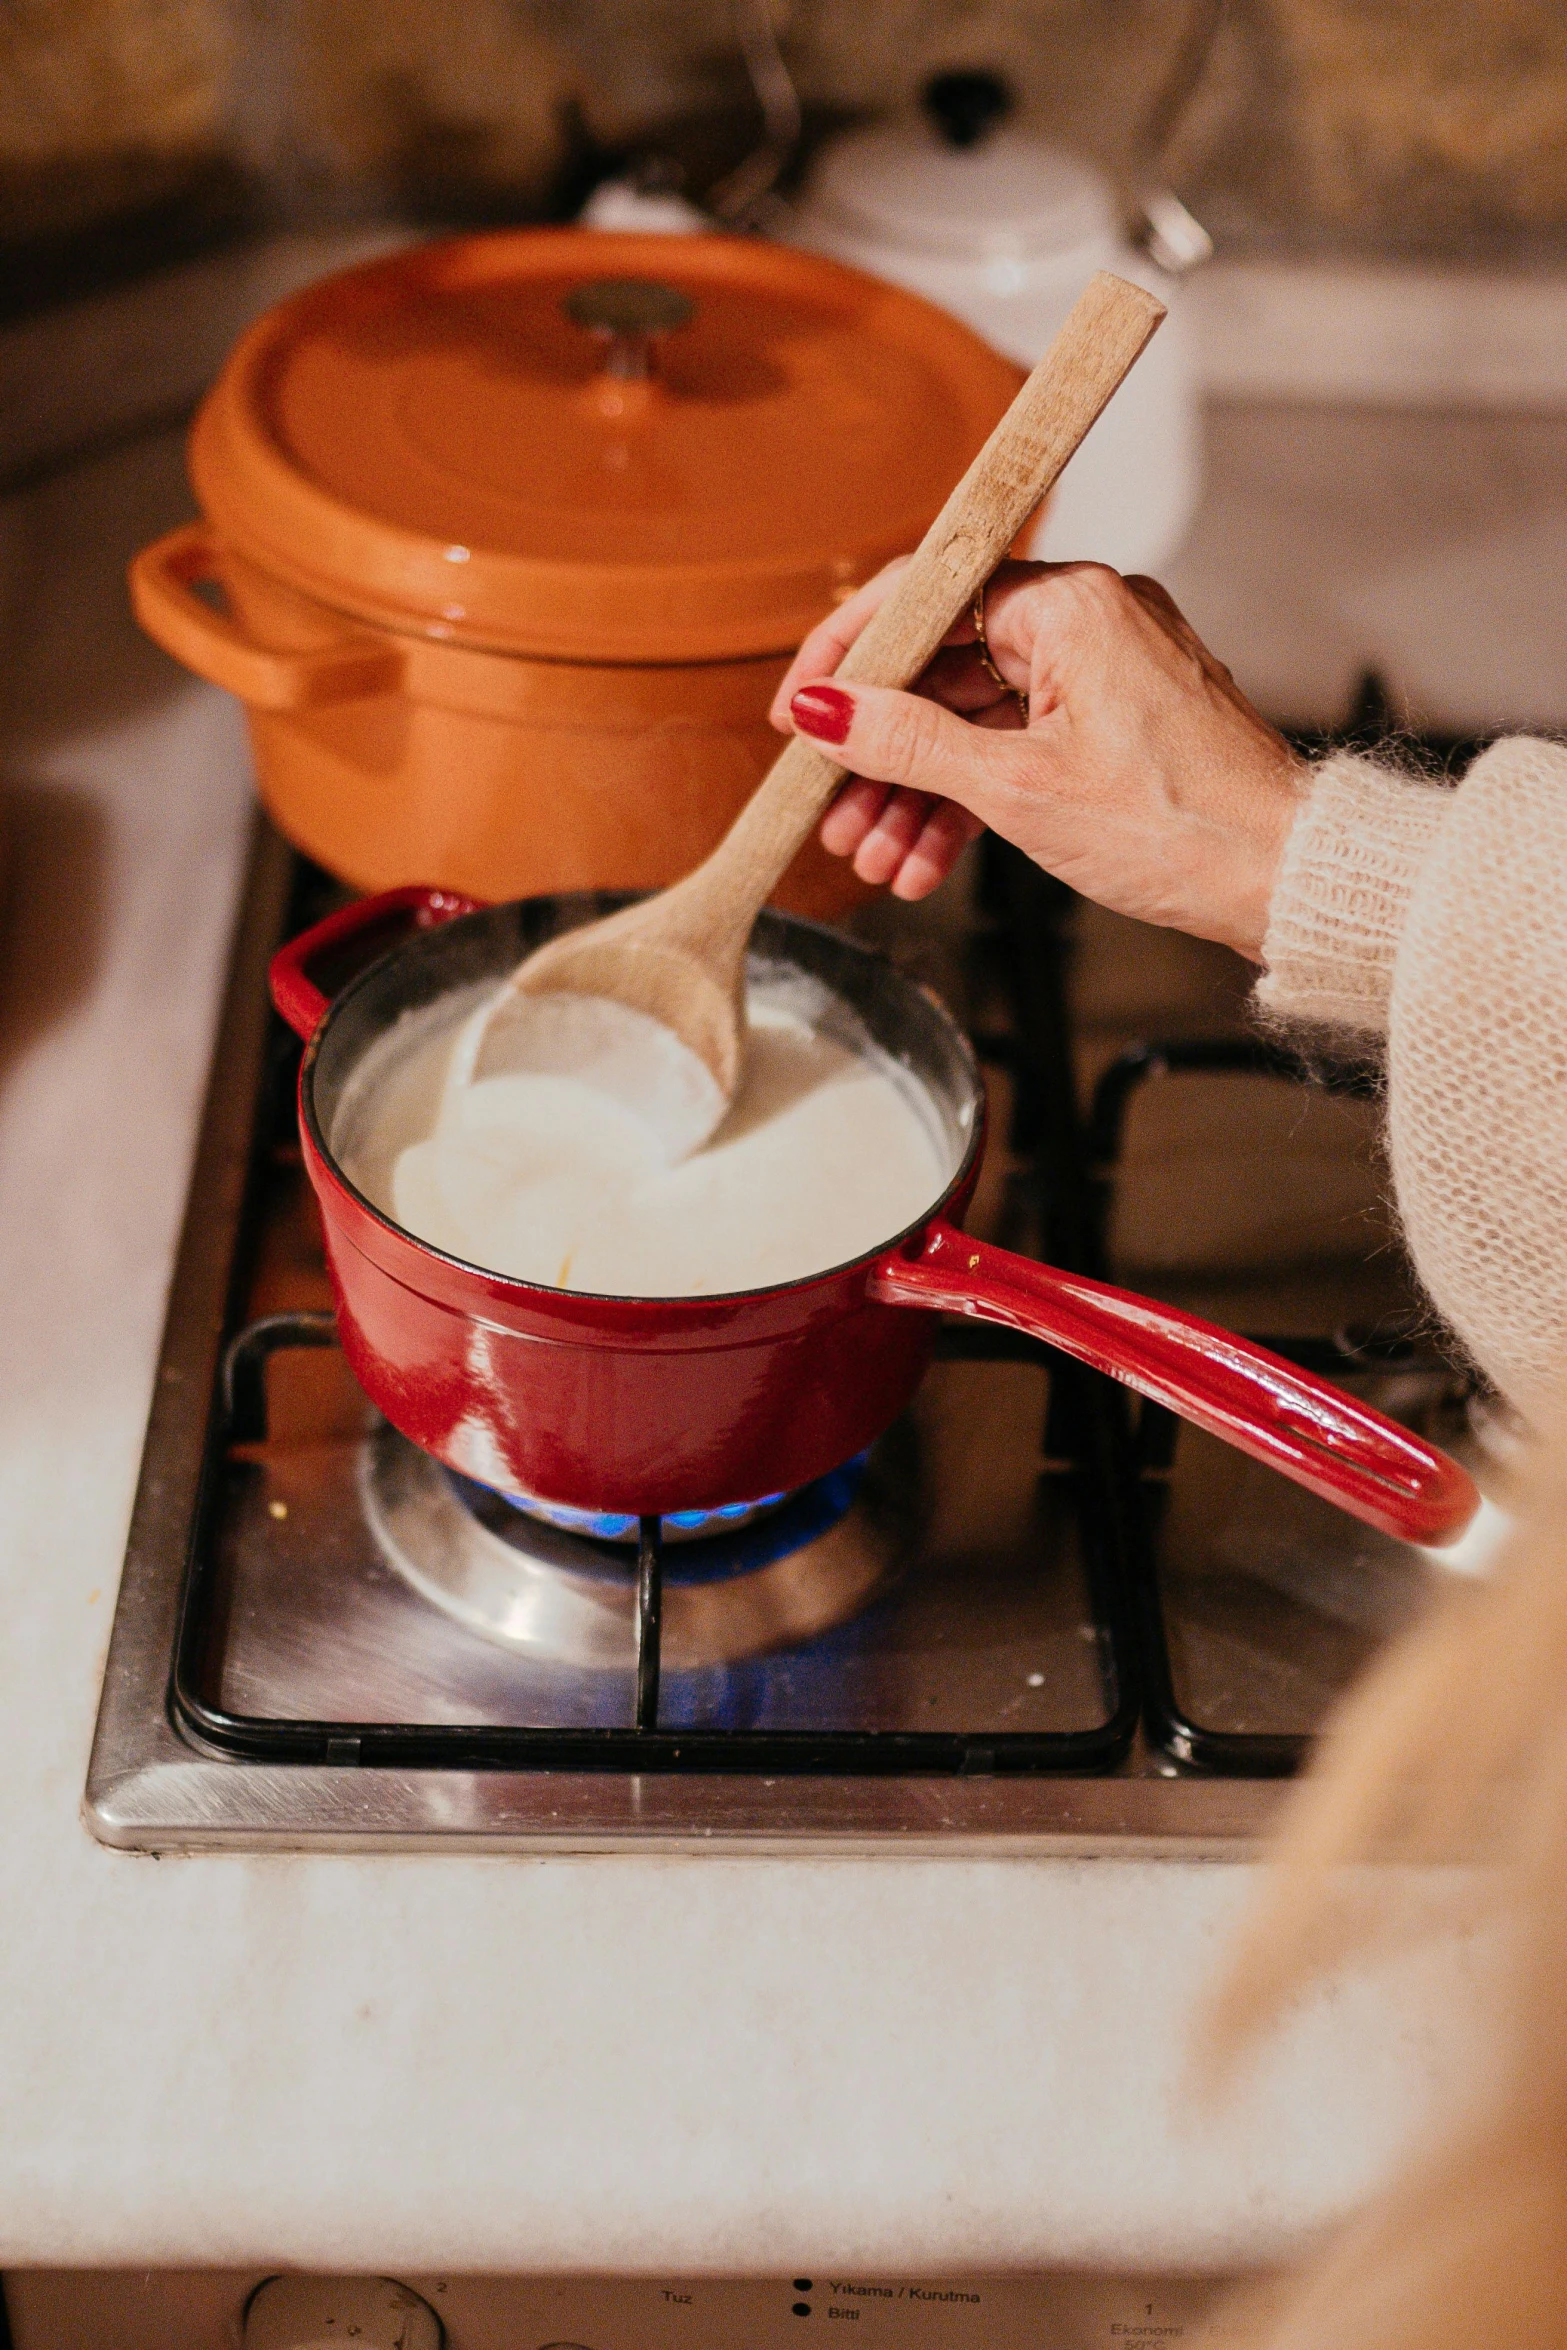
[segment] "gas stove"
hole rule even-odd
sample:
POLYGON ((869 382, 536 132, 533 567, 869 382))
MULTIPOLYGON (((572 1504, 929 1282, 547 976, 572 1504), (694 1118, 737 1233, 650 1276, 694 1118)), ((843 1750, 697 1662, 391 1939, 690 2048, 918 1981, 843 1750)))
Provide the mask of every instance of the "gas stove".
MULTIPOLYGON (((614 1519, 493 1493, 445 1470, 376 1417, 345 1366, 291 1107, 296 1048, 266 1004, 270 952, 327 907, 334 886, 260 825, 239 921, 90 1764, 86 1816, 103 1841, 136 1849, 774 1847, 783 1850, 1220 1851, 1256 1838, 1331 1701, 1421 1598, 1434 1566, 1033 1341, 954 1322, 912 1410, 868 1453, 804 1490, 724 1512, 614 1519)), ((1430 1343, 1379 1208, 1374 1086, 1363 1069, 1298 1059, 1247 1027, 1242 967, 1226 956, 1101 916, 993 844, 970 895, 933 914, 880 907, 865 922, 963 1013, 988 1072, 995 1137, 971 1225, 1008 1245, 1145 1288, 1244 1328, 1462 1454, 1475 1451, 1469 1388, 1430 1343)))

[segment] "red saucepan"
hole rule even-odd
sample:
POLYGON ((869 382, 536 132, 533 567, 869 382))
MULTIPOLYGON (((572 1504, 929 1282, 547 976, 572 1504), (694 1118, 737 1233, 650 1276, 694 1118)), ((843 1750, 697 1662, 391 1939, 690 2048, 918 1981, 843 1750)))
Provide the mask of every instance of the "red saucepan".
POLYGON ((440 890, 404 889, 358 903, 320 923, 275 956, 270 974, 276 1007, 307 1043, 298 1088, 304 1159, 320 1205, 343 1346, 362 1387, 391 1423, 456 1470, 500 1489, 591 1509, 650 1514, 750 1500, 815 1479, 870 1443, 909 1402, 931 1357, 936 1315, 950 1311, 1008 1324, 1105 1371, 1375 1526, 1417 1543, 1456 1536, 1477 1507, 1477 1492, 1461 1467, 1385 1417, 1235 1335, 1151 1300, 970 1240, 960 1229, 983 1149, 983 1087, 969 1043, 939 1001, 878 956, 825 928, 768 911, 757 924, 752 957, 814 975, 930 1093, 946 1134, 950 1172, 944 1192, 917 1223, 858 1260, 794 1283, 708 1298, 607 1297, 547 1288, 485 1272, 416 1239, 370 1205, 341 1172, 331 1143, 345 1085, 367 1048, 404 1014, 487 977, 500 978, 542 939, 608 909, 602 896, 544 897, 483 909, 440 890), (310 974, 334 950, 383 942, 390 947, 329 1001, 310 974))

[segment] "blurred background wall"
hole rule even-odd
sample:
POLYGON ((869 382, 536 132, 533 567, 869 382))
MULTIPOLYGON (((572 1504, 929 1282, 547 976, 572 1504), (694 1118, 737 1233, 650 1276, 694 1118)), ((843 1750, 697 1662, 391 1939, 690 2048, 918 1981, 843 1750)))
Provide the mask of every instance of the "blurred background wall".
MULTIPOLYGON (((632 162, 699 197, 753 142, 755 120, 729 0, 0 0, 0 305, 12 315, 256 229, 387 218, 463 222, 567 217, 606 170, 632 162)), ((1128 187, 1155 164, 1230 251, 1558 259, 1567 249, 1567 0, 776 0, 773 18, 805 102, 808 134, 901 105, 939 67, 998 66, 1016 85, 1025 119, 1099 159, 1128 187)))

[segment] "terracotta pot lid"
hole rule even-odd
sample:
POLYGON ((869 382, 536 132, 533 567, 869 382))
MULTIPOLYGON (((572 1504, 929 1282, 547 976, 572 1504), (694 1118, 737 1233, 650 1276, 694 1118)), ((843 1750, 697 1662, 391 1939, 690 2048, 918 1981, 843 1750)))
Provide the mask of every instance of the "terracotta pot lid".
POLYGON ((238 552, 306 593, 367 621, 498 649, 582 660, 681 661, 781 652, 882 561, 915 543, 1016 389, 1018 371, 947 314, 896 288, 817 256, 753 240, 541 230, 479 236, 410 250, 322 282, 267 313, 240 341, 196 421, 191 476, 207 514, 238 552))

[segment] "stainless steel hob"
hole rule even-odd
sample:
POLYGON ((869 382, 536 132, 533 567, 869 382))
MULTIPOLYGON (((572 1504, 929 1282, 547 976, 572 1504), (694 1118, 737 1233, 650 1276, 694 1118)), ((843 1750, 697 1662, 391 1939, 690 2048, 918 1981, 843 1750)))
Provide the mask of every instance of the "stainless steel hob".
MULTIPOLYGON (((741 1521, 551 1525, 448 1473, 375 1418, 337 1352, 315 1220, 293 1135, 293 1046, 266 1007, 265 962, 278 940, 319 913, 330 885, 261 827, 243 906, 173 1292, 86 1793, 94 1833, 125 1847, 775 1847, 785 1850, 1227 1850, 1257 1835, 1328 1703, 1416 1603, 1433 1570, 1428 1562, 1029 1341, 954 1326, 912 1412, 863 1459, 741 1521)), ((1374 1101, 1356 1070, 1303 1066, 1249 1032, 1230 959, 1090 913, 1010 853, 991 851, 971 918, 910 917, 888 942, 963 1009, 994 1083, 996 1134, 975 1220, 991 1236, 1143 1286, 1235 1321, 1460 1450, 1468 1443, 1466 1387, 1422 1339, 1378 1205, 1374 1101)))

